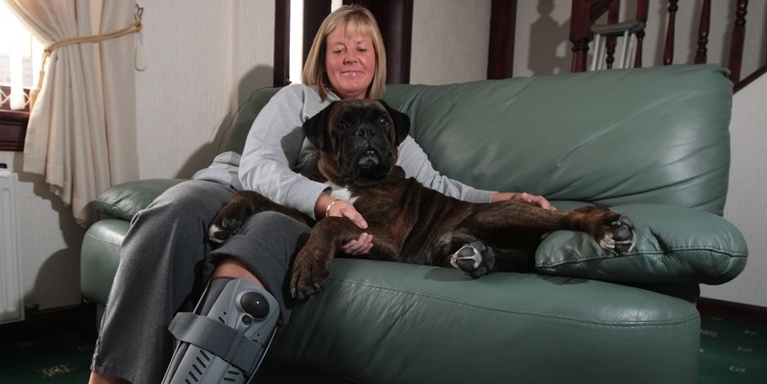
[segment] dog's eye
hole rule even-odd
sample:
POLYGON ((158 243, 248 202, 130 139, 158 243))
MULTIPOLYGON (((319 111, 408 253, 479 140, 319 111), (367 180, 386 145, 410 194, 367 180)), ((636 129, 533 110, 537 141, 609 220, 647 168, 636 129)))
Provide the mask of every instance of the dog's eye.
POLYGON ((344 130, 348 128, 349 126, 347 122, 343 121, 339 121, 337 124, 337 128, 344 130))
POLYGON ((379 116, 376 120, 376 125, 383 126, 384 126, 388 125, 389 121, 388 120, 385 116, 379 116))

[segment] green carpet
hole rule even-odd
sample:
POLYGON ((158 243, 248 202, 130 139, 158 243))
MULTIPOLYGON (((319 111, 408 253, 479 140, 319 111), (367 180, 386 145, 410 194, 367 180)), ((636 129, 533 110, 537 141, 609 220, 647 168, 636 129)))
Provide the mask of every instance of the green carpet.
MULTIPOLYGON (((754 322, 726 319, 702 314, 701 321, 700 384, 723 384, 736 383, 741 384, 764 383, 767 374, 767 324, 754 322)), ((0 342, 0 383, 19 384, 56 383, 65 384, 80 384, 88 382, 90 360, 93 350, 93 340, 75 331, 67 331, 54 336, 30 338, 17 342, 0 342)))
POLYGON ((752 383, 767 383, 767 324, 748 321, 742 321, 706 315, 701 315, 701 324, 700 371, 701 384, 752 383))
POLYGON ((69 331, 53 336, 42 336, 16 342, 0 344, 0 383, 17 384, 37 384, 41 383, 62 384, 87 383, 90 372, 90 360, 93 353, 94 341, 74 331, 69 331))

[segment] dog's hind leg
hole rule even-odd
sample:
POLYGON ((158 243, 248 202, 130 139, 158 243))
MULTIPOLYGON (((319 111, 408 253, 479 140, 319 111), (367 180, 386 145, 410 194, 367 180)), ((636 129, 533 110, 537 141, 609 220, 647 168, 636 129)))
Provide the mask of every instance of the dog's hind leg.
POLYGON ((448 231, 437 237, 438 240, 432 243, 432 246, 423 251, 425 253, 432 256, 424 262, 429 264, 455 268, 461 270, 467 275, 476 278, 494 272, 496 269, 495 260, 495 250, 466 231, 453 229, 448 231))
POLYGON ((215 243, 222 243, 238 230, 248 218, 260 212, 267 211, 273 211, 281 213, 293 218, 301 222, 306 223, 306 219, 297 211, 275 203, 263 196, 253 191, 244 190, 246 191, 238 191, 233 197, 217 214, 215 218, 211 221, 208 232, 209 240, 215 243))
POLYGON ((479 241, 475 241, 468 244, 463 245, 459 250, 449 256, 450 264, 455 268, 461 270, 466 274, 472 277, 479 277, 490 273, 494 270, 495 264, 495 254, 494 250, 479 241))
POLYGON ((525 238, 536 243, 540 242, 540 236, 552 230, 563 229, 583 231, 591 234, 601 247, 617 254, 624 253, 631 249, 635 241, 635 232, 634 227, 630 219, 608 208, 587 206, 570 211, 547 210, 539 207, 514 201, 508 200, 502 202, 487 204, 461 224, 471 232, 492 234, 490 239, 479 239, 486 243, 492 244, 497 247, 500 243, 502 248, 514 246, 507 240, 525 238))

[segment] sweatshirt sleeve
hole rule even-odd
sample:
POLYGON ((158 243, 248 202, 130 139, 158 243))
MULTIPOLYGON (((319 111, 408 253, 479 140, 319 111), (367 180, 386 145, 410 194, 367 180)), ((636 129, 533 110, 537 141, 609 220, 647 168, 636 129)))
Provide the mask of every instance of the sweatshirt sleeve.
POLYGON ((304 85, 290 85, 280 90, 262 109, 255 120, 248 134, 240 163, 239 177, 244 189, 255 191, 279 204, 294 208, 310 217, 314 217, 314 205, 320 194, 327 189, 327 185, 310 180, 296 171, 304 166, 306 151, 302 151, 307 144, 302 127, 303 122, 320 111, 329 103, 322 102, 314 90, 304 85))
POLYGON ((477 203, 488 203, 495 192, 491 191, 479 190, 444 176, 434 169, 422 148, 418 145, 412 137, 408 136, 399 146, 399 154, 397 163, 403 168, 407 177, 413 177, 429 188, 440 192, 446 195, 466 201, 477 203))

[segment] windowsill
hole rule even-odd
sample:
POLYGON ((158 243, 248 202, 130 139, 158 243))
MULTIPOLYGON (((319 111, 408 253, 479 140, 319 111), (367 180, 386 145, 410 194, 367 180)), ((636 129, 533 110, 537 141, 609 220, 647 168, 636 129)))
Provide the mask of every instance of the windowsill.
POLYGON ((26 132, 29 115, 29 112, 14 111, 0 110, 0 151, 23 151, 26 132))

